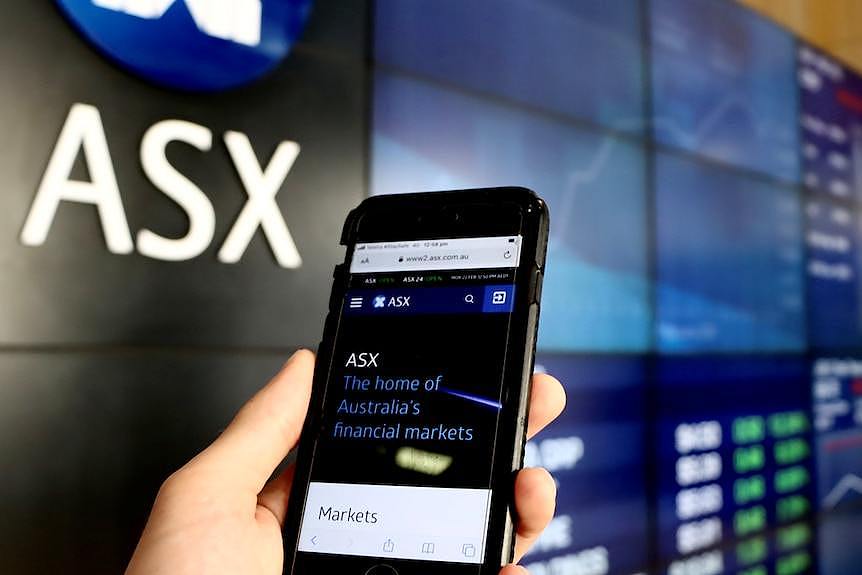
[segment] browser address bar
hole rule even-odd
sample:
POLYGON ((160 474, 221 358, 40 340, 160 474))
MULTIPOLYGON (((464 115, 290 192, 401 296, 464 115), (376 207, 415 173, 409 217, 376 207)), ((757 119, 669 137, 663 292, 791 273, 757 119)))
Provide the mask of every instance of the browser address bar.
POLYGON ((366 243, 356 244, 350 268, 350 273, 366 273, 464 269, 509 268, 517 267, 520 255, 521 236, 503 236, 499 237, 466 238, 366 243))

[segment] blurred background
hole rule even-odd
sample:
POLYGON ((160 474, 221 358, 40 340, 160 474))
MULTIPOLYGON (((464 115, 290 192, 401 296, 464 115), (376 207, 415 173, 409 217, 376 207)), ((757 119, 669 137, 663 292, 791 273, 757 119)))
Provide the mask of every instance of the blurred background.
POLYGON ((557 517, 525 563, 534 575, 860 573, 862 562, 862 285, 862 3, 857 0, 353 0, 230 0, 222 13, 197 0, 60 0, 9 3, 0 22, 0 177, 0 573, 118 573, 126 565, 161 480, 216 436, 234 412, 299 345, 315 347, 320 337, 343 218, 366 195, 496 185, 530 186, 550 203, 552 224, 537 364, 565 382, 570 404, 561 419, 527 448, 528 464, 549 467, 559 484, 557 517), (155 250, 141 230, 165 239, 155 250))

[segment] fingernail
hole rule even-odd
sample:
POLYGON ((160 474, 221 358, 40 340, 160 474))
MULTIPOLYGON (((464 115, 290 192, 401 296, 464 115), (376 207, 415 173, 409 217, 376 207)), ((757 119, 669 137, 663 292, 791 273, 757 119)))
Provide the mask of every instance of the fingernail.
POLYGON ((284 363, 283 365, 286 366, 290 364, 296 358, 299 353, 305 349, 307 349, 303 347, 300 347, 296 349, 284 363))

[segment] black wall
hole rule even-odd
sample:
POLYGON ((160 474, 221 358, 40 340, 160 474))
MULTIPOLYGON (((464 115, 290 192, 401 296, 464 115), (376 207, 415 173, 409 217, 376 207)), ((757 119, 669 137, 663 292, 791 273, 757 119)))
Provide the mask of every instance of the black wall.
MULTIPOLYGON (((0 23, 0 397, 0 573, 118 573, 127 562, 161 480, 214 438, 241 403, 272 375, 295 346, 315 346, 320 336, 333 265, 343 256, 337 241, 344 216, 364 196, 365 180, 367 86, 365 1, 318 0, 302 41, 274 72, 247 87, 219 94, 190 94, 162 89, 126 73, 92 49, 49 1, 6 3, 0 23), (137 254, 117 255, 108 252, 94 206, 62 202, 44 246, 26 248, 18 239, 66 115, 74 102, 99 108, 132 235, 144 227, 167 237, 182 237, 188 224, 183 212, 147 180, 138 161, 141 136, 153 123, 178 118, 212 129, 214 148, 205 154, 181 143, 168 146, 168 160, 206 193, 216 210, 216 234, 210 249, 194 260, 168 263, 137 254), (246 132, 263 166, 281 140, 297 141, 302 149, 278 196, 278 203, 304 262, 298 270, 279 268, 260 229, 239 264, 220 264, 215 255, 247 199, 220 137, 227 130, 246 132)), ((75 177, 88 178, 82 158, 75 177)))

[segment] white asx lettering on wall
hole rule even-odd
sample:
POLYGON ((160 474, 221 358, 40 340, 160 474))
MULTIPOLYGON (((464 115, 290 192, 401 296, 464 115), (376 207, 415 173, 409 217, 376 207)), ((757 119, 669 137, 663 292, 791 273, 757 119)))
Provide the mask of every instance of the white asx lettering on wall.
MULTIPOLYGON (((129 254, 135 250, 147 257, 167 261, 182 261, 197 257, 209 247, 214 237, 216 218, 212 204, 204 192, 169 163, 165 155, 166 144, 173 141, 183 142, 205 152, 212 148, 212 132, 206 127, 182 120, 163 120, 150 127, 141 140, 140 160, 144 173, 153 185, 177 204, 188 216, 189 224, 185 236, 175 239, 165 238, 147 229, 140 230, 133 244, 99 110, 93 106, 78 103, 72 106, 51 156, 21 234, 21 243, 30 246, 40 246, 45 242, 61 201, 91 204, 97 208, 107 247, 112 253, 129 254), (90 181, 73 181, 70 177, 78 151, 82 152, 90 176, 90 181)), ((298 268, 302 260, 275 198, 300 152, 300 145, 291 141, 281 141, 265 169, 260 166, 247 136, 239 132, 228 131, 224 135, 225 146, 247 194, 247 200, 218 253, 218 259, 224 263, 235 263, 240 260, 256 231, 260 226, 279 265, 286 268, 298 268)))

